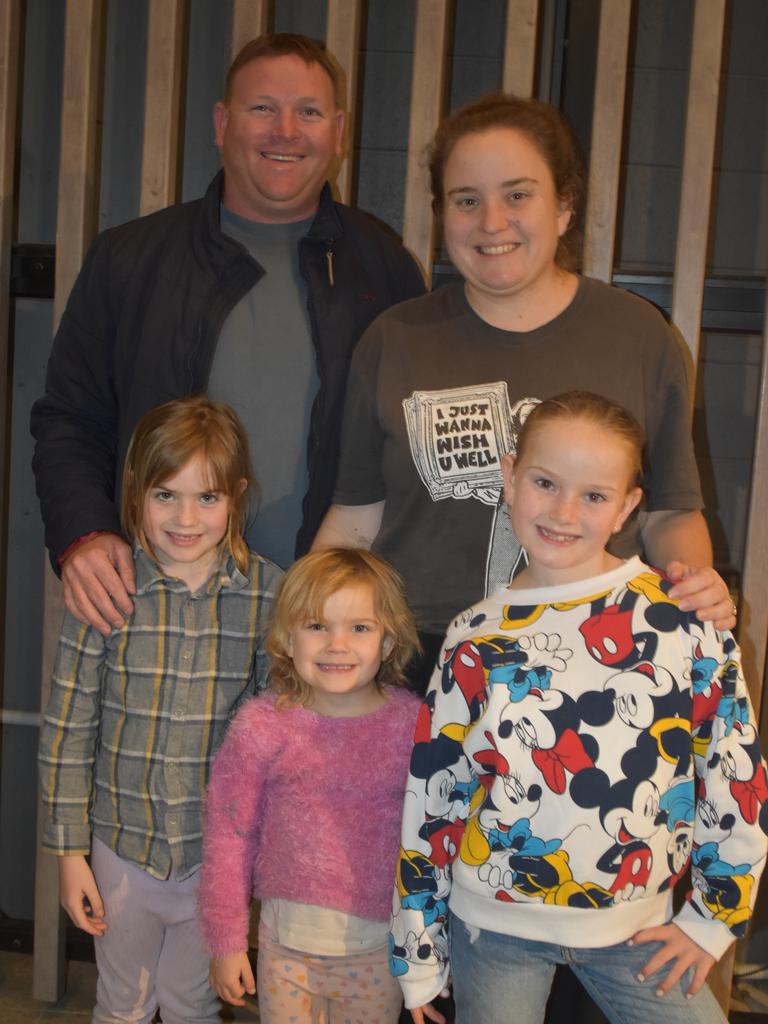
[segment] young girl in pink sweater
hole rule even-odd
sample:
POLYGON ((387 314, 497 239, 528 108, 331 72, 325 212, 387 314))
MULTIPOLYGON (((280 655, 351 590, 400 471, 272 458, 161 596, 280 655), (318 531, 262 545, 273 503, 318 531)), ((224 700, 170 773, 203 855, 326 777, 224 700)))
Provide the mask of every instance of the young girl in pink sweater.
POLYGON ((213 766, 209 785, 199 901, 203 932, 212 957, 211 983, 222 998, 237 1005, 256 990, 247 954, 250 897, 262 900, 259 934, 258 987, 261 1024, 339 1019, 366 1024, 397 1022, 401 1000, 400 989, 388 970, 387 935, 402 802, 419 700, 401 688, 403 670, 418 645, 399 576, 385 563, 364 550, 333 549, 306 555, 289 570, 280 590, 266 645, 272 662, 269 690, 243 707, 234 721, 213 766))

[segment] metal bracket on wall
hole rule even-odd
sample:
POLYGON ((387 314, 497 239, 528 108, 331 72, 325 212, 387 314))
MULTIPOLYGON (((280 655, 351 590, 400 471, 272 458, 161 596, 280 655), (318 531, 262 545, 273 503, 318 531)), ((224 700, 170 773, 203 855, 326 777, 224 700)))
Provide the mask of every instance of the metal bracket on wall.
POLYGON ((43 298, 52 299, 54 294, 55 268, 55 245, 20 243, 12 246, 10 296, 16 298, 43 298))

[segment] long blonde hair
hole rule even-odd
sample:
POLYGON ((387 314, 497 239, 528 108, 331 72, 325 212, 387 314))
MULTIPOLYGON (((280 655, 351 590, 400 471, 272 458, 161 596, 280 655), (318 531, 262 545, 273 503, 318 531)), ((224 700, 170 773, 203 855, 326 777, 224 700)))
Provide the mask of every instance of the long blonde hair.
POLYGON ((403 580, 390 565, 366 550, 353 548, 331 548, 304 555, 287 571, 278 592, 266 641, 266 647, 271 663, 270 685, 281 694, 281 702, 303 705, 310 703, 312 690, 297 674, 289 650, 291 633, 298 626, 309 620, 321 617, 326 600, 340 589, 349 586, 367 585, 371 588, 376 617, 391 645, 377 676, 379 687, 404 684, 404 669, 420 647, 413 618, 406 601, 403 580))
POLYGON ((123 468, 121 504, 121 520, 126 536, 133 542, 137 541, 152 557, 156 557, 143 527, 143 509, 148 492, 176 475, 195 456, 201 457, 209 488, 224 495, 229 499, 228 526, 220 546, 228 546, 240 571, 246 572, 248 567, 248 550, 243 538, 248 504, 248 490, 254 486, 245 431, 239 418, 228 404, 210 401, 206 396, 198 395, 171 401, 155 408, 143 416, 133 432, 123 468))

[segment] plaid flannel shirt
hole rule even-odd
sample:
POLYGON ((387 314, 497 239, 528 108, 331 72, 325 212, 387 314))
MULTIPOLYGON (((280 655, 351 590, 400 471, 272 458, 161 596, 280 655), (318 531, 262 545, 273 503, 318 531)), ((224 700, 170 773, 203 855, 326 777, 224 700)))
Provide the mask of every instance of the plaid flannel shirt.
POLYGON ((181 580, 168 578, 142 550, 137 548, 134 611, 127 622, 107 638, 65 613, 48 704, 41 732, 39 759, 45 818, 42 846, 59 854, 89 854, 93 834, 120 856, 142 867, 156 878, 187 878, 201 862, 202 803, 210 766, 233 712, 245 697, 263 686, 266 667, 262 650, 263 633, 281 571, 271 563, 252 553, 247 577, 239 572, 231 555, 224 558, 205 586, 193 595, 181 580))

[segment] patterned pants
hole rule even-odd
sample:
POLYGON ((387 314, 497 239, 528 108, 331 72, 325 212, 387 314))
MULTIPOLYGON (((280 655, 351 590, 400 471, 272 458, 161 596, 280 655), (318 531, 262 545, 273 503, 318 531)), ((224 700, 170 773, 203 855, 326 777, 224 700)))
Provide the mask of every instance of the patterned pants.
POLYGON ((345 956, 319 956, 290 949, 273 941, 267 929, 262 925, 259 932, 258 967, 257 987, 261 1024, 397 1024, 402 998, 399 985, 389 974, 387 948, 345 956))

